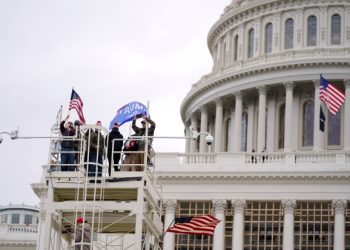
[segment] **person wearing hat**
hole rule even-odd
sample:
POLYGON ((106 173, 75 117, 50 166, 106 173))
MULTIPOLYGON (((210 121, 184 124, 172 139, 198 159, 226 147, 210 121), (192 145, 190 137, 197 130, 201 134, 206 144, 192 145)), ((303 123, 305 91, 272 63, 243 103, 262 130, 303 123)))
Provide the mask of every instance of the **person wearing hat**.
MULTIPOLYGON (((74 240, 75 244, 74 249, 77 250, 87 250, 92 249, 91 241, 92 237, 91 238, 92 233, 91 231, 91 227, 83 217, 78 217, 76 223, 75 238, 74 240)), ((72 230, 73 232, 75 231, 73 230, 72 230)))
MULTIPOLYGON (((154 136, 154 133, 156 126, 155 122, 148 117, 143 114, 142 114, 141 118, 143 119, 141 122, 142 128, 138 127, 136 124, 137 116, 134 117, 132 124, 132 129, 136 132, 137 136, 145 136, 146 134, 146 128, 147 124, 150 124, 150 127, 148 127, 148 131, 147 136, 154 136)), ((142 165, 144 162, 144 154, 142 153, 138 153, 140 154, 135 154, 133 164, 137 164, 142 165)), ((152 147, 152 138, 150 138, 149 141, 147 153, 147 157, 148 165, 150 162, 150 155, 153 151, 152 147)), ((146 141, 143 140, 139 141, 139 146, 138 151, 145 151, 145 142, 146 141)), ((136 166, 136 170, 141 171, 142 171, 142 166, 136 166)))
POLYGON ((114 171, 118 171, 120 170, 118 165, 120 158, 120 152, 123 146, 123 136, 119 131, 119 125, 118 123, 114 123, 112 129, 109 134, 108 138, 107 153, 107 157, 109 162, 109 166, 108 173, 109 171, 109 176, 111 176, 112 162, 113 162, 114 171), (112 158, 112 152, 113 154, 113 161, 112 158))

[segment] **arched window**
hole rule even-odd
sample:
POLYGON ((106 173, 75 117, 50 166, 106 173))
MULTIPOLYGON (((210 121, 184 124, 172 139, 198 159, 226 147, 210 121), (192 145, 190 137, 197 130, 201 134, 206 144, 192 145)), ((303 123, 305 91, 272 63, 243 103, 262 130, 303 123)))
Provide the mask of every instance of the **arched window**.
POLYGON ((248 116, 247 112, 243 112, 242 115, 241 132, 241 150, 242 152, 246 152, 247 150, 247 136, 248 120, 248 116))
POLYGON ((340 139, 341 131, 341 112, 337 112, 336 115, 333 115, 328 112, 328 127, 327 131, 328 135, 327 141, 329 146, 337 146, 341 145, 341 137, 340 139))
POLYGON ((234 61, 237 61, 238 57, 238 38, 239 38, 237 34, 234 39, 234 61))
POLYGON ((341 44, 341 18, 339 14, 333 14, 331 18, 331 44, 333 45, 337 45, 341 44))
POLYGON ((254 54, 254 29, 250 29, 248 35, 248 58, 252 58, 254 54))
POLYGON ((289 49, 293 48, 294 30, 294 23, 293 19, 290 18, 286 20, 285 25, 285 49, 289 49))
POLYGON ((304 104, 303 109, 303 115, 302 140, 302 146, 312 146, 313 144, 313 140, 314 120, 314 105, 313 101, 308 101, 304 104))
POLYGON ((265 53, 270 53, 272 52, 272 48, 273 32, 273 28, 272 23, 268 23, 266 26, 265 31, 265 53))
POLYGON ((307 20, 307 46, 315 46, 317 41, 317 18, 313 15, 311 16, 309 16, 307 20))
POLYGON ((282 104, 279 109, 278 125, 278 148, 280 149, 284 148, 284 140, 285 134, 284 136, 285 124, 285 104, 282 104))

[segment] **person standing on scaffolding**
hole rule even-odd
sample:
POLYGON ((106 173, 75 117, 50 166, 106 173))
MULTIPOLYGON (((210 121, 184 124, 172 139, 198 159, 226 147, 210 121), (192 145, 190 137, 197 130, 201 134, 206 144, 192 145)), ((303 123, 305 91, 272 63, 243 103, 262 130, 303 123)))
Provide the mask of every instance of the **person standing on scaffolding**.
POLYGON ((118 171, 120 170, 118 165, 120 158, 120 152, 123 146, 123 136, 119 131, 119 125, 116 121, 113 125, 112 129, 109 134, 108 139, 108 146, 107 157, 109 162, 109 166, 108 173, 109 171, 109 176, 111 176, 112 160, 112 149, 113 151, 113 163, 114 171, 118 171))
MULTIPOLYGON (((138 136, 145 136, 146 134, 146 129, 148 129, 147 137, 148 136, 154 136, 154 133, 156 126, 155 122, 143 114, 142 114, 141 118, 144 119, 141 121, 142 127, 142 128, 136 126, 136 121, 138 117, 136 116, 135 115, 132 124, 132 128, 138 136), (146 127, 148 122, 151 126, 147 128, 146 127)), ((142 151, 146 151, 145 153, 147 153, 147 164, 150 165, 151 163, 151 158, 153 153, 152 144, 152 138, 148 140, 148 147, 147 151, 145 149, 145 140, 140 140, 139 142, 138 151, 142 151)), ((136 171, 142 171, 142 166, 141 166, 144 162, 144 153, 140 153, 135 155, 133 164, 137 164, 140 166, 136 166, 136 171)))
MULTIPOLYGON (((75 157, 75 142, 73 138, 67 139, 69 138, 63 138, 62 142, 61 143, 61 171, 75 171, 75 167, 74 163, 75 157)), ((61 134, 63 137, 70 136, 75 136, 75 129, 72 122, 68 121, 69 115, 67 115, 65 119, 60 123, 60 130, 61 134)))
MULTIPOLYGON (((105 153, 104 144, 104 137, 101 132, 99 128, 98 128, 94 131, 88 131, 87 136, 88 136, 87 141, 89 150, 88 155, 88 159, 89 163, 88 168, 88 176, 93 177, 96 175, 96 170, 97 172, 97 176, 100 177, 102 176, 102 170, 103 158, 105 153)), ((101 122, 97 120, 96 125, 97 126, 101 126, 101 122)))

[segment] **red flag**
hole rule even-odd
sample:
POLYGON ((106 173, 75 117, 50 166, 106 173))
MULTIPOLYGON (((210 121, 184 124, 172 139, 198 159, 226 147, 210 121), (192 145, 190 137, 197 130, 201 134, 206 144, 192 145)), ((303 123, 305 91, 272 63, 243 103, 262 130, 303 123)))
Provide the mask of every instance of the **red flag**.
POLYGON ((210 215, 202 215, 204 216, 184 217, 177 218, 176 217, 174 226, 170 227, 167 231, 168 232, 172 232, 182 234, 188 234, 207 235, 212 236, 214 233, 216 225, 221 221, 219 220, 214 217, 210 215))
POLYGON ((334 115, 336 115, 336 114, 344 102, 345 100, 345 94, 340 91, 331 83, 321 75, 320 78, 320 98, 327 106, 330 112, 334 115))
POLYGON ((70 101, 69 110, 75 109, 77 111, 78 115, 79 118, 82 123, 85 124, 85 120, 83 112, 83 103, 81 99, 77 93, 73 88, 72 90, 71 99, 70 101))

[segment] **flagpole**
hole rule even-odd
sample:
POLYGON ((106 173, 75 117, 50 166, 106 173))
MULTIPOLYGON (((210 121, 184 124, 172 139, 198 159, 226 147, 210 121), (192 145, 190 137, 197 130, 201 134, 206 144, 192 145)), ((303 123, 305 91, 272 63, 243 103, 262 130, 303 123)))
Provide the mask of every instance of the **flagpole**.
MULTIPOLYGON (((72 87, 71 97, 70 98, 70 102, 72 99, 72 94, 74 90, 74 87, 72 87)), ((70 116, 70 110, 68 106, 68 112, 67 116, 70 116)))
POLYGON ((163 241, 163 239, 168 230, 173 224, 175 220, 175 218, 174 218, 167 228, 160 237, 161 241, 163 241))

